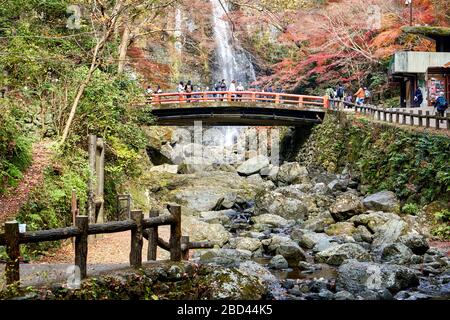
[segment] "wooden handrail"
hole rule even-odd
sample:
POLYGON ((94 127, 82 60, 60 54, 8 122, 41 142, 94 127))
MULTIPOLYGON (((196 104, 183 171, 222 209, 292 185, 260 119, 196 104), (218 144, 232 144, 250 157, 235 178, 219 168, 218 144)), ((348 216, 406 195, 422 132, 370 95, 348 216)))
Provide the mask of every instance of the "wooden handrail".
POLYGON ((309 105, 314 105, 326 107, 326 98, 321 96, 300 95, 274 92, 246 91, 200 91, 196 92, 184 92, 180 93, 176 92, 153 94, 149 103, 153 105, 157 105, 173 103, 185 103, 194 102, 198 103, 216 101, 223 101, 254 102, 258 101, 267 103, 282 104, 294 104, 298 106, 309 105))
POLYGON ((142 263, 142 238, 149 239, 149 248, 154 248, 153 253, 148 256, 148 260, 156 260, 156 247, 159 246, 171 252, 170 258, 173 262, 188 258, 190 249, 197 248, 209 248, 213 246, 208 242, 189 242, 189 238, 181 235, 181 207, 177 205, 167 205, 170 214, 160 215, 152 209, 149 218, 144 219, 142 211, 138 210, 131 211, 131 219, 120 221, 93 224, 89 224, 88 216, 75 216, 75 226, 60 228, 19 233, 19 225, 17 221, 10 221, 5 223, 5 233, 0 234, 0 245, 4 245, 9 258, 5 268, 7 284, 11 284, 20 281, 19 273, 20 244, 35 243, 47 241, 56 241, 75 237, 75 263, 80 269, 81 278, 86 277, 88 244, 87 237, 90 235, 131 231, 132 235, 131 240, 130 263, 131 267, 140 267, 142 263), (171 229, 169 243, 157 237, 157 228, 163 225, 169 225, 171 229), (156 233, 150 232, 156 230, 156 233))
POLYGON ((392 123, 415 126, 423 127, 423 121, 425 118, 425 128, 431 128, 430 119, 434 119, 436 124, 435 128, 438 129, 442 128, 443 129, 450 130, 450 118, 448 112, 446 117, 441 117, 436 114, 430 116, 430 112, 427 110, 424 115, 422 110, 418 109, 418 113, 414 113, 413 110, 409 110, 409 112, 399 110, 399 108, 394 109, 392 108, 382 108, 373 106, 363 105, 358 105, 352 102, 347 102, 333 99, 329 101, 342 103, 355 109, 356 113, 368 114, 376 120, 392 123), (414 120, 415 118, 419 119, 417 125, 414 120), (406 122, 409 117, 409 123, 406 122), (443 120, 443 124, 439 123, 443 120))

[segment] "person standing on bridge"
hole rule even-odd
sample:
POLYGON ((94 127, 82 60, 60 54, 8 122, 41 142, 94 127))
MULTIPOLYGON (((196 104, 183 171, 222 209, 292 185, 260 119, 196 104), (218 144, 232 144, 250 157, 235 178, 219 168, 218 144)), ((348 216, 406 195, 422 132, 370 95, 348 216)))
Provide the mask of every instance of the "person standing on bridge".
MULTIPOLYGON (((236 91, 240 92, 245 90, 244 85, 243 87, 242 82, 240 82, 237 87, 236 90, 236 91)), ((237 94, 238 99, 236 100, 238 101, 242 101, 242 94, 237 94)))
POLYGON ((423 101, 423 95, 421 89, 418 87, 415 92, 414 97, 414 106, 416 107, 420 107, 423 101))
POLYGON ((233 92, 236 92, 236 81, 234 80, 232 80, 229 87, 229 91, 232 93, 230 93, 231 97, 231 100, 234 101, 235 101, 236 94, 233 92))
POLYGON ((326 91, 325 93, 328 98, 329 99, 330 99, 329 103, 330 107, 334 109, 335 105, 334 101, 330 101, 334 99, 335 99, 335 92, 333 88, 331 87, 329 87, 326 91))
MULTIPOLYGON (((434 106, 435 109, 436 107, 437 115, 442 118, 443 118, 445 112, 448 107, 448 102, 446 101, 444 92, 441 92, 439 96, 436 100, 434 106)), ((439 121, 443 122, 444 120, 442 119, 439 121)), ((436 121, 438 121, 437 118, 436 121)))
MULTIPOLYGON (((219 86, 220 91, 225 91, 227 90, 227 86, 225 80, 226 79, 222 79, 222 80, 219 86)), ((223 93, 219 95, 222 97, 225 95, 223 93)), ((223 99, 220 99, 220 101, 223 101, 223 99)))
POLYGON ((183 93, 184 91, 184 83, 185 82, 181 81, 178 86, 177 88, 177 92, 179 93, 183 93))
POLYGON ((336 99, 340 101, 338 102, 337 103, 337 108, 340 109, 343 99, 344 101, 345 90, 343 86, 339 83, 336 89, 336 99))
POLYGON ((188 79, 188 81, 184 89, 187 95, 186 94, 187 98, 188 99, 186 99, 188 103, 191 102, 192 93, 194 90, 193 91, 193 86, 190 79, 189 81, 188 79))
POLYGON ((353 95, 356 96, 356 104, 359 105, 363 105, 364 103, 365 95, 365 91, 363 87, 360 87, 356 93, 353 95))

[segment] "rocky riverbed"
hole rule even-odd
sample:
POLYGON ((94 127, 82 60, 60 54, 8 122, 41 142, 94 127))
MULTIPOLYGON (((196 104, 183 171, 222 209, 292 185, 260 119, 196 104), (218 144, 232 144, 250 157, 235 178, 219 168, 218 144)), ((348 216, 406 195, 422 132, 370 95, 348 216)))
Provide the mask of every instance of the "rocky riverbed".
MULTIPOLYGON (((153 206, 166 202, 174 202, 182 205, 183 219, 183 232, 194 241, 210 240, 216 244, 214 249, 195 251, 190 259, 201 264, 214 264, 226 267, 237 268, 246 274, 259 277, 269 289, 269 297, 276 299, 406 299, 410 300, 450 298, 450 260, 446 252, 429 246, 427 236, 418 216, 400 214, 400 203, 393 192, 387 191, 368 194, 358 182, 351 179, 350 174, 331 174, 301 165, 296 162, 286 162, 278 166, 271 166, 267 157, 255 155, 248 160, 235 165, 225 164, 165 164, 153 167, 148 195, 153 206)), ((200 145, 189 148, 205 148, 200 145)))

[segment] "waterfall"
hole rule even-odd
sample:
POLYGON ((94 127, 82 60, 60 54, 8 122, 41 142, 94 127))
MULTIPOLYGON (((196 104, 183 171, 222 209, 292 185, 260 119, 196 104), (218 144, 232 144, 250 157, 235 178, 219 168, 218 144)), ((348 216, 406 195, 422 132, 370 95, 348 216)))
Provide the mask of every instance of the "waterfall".
POLYGON ((228 86, 233 79, 244 84, 248 84, 256 80, 256 75, 252 63, 247 53, 240 46, 237 40, 233 38, 231 25, 227 19, 228 8, 226 0, 210 0, 212 5, 213 12, 212 13, 215 43, 216 47, 216 65, 213 77, 215 81, 220 81, 221 79, 225 79, 228 86))
POLYGON ((182 10, 181 12, 180 8, 176 8, 175 15, 175 28, 174 35, 176 40, 175 41, 175 48, 179 55, 180 53, 181 55, 182 47, 181 39, 182 33, 181 29, 182 19, 182 10))

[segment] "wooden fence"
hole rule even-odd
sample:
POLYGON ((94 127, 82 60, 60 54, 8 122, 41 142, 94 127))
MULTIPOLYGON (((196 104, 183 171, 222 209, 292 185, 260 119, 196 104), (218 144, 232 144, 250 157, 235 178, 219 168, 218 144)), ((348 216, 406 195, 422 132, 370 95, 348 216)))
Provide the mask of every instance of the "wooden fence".
POLYGON ((9 258, 5 270, 7 284, 20 282, 20 245, 24 244, 75 238, 75 265, 79 267, 81 278, 85 278, 87 274, 88 235, 112 233, 127 231, 131 231, 131 248, 129 258, 130 266, 137 268, 142 267, 142 251, 144 238, 149 241, 148 245, 147 260, 156 260, 157 247, 170 251, 170 261, 188 260, 190 249, 205 248, 211 248, 212 244, 208 242, 190 242, 188 236, 182 236, 181 229, 181 207, 177 205, 167 205, 170 214, 160 215, 158 210, 150 210, 149 218, 144 218, 142 210, 134 210, 130 212, 131 219, 93 224, 89 224, 89 216, 75 216, 75 225, 70 227, 19 233, 19 225, 17 221, 10 221, 5 223, 4 233, 0 235, 0 245, 6 246, 6 252, 9 258), (170 225, 170 238, 168 242, 158 237, 158 227, 163 225, 170 225))
MULTIPOLYGON (((358 113, 371 116, 374 119, 391 123, 395 123, 404 125, 408 124, 409 125, 430 128, 430 120, 435 119, 435 128, 438 129, 442 128, 445 129, 450 130, 450 118, 447 113, 447 117, 441 117, 436 114, 430 114, 430 111, 417 110, 419 111, 415 114, 413 110, 409 110, 409 112, 391 108, 383 108, 365 105, 359 105, 352 103, 345 102, 345 106, 353 108, 357 114, 358 113), (409 119, 409 123, 407 123, 407 119, 409 119), (415 120, 415 119, 417 119, 417 125, 415 120)), ((344 104, 344 102, 337 100, 330 100, 330 102, 344 104)))

